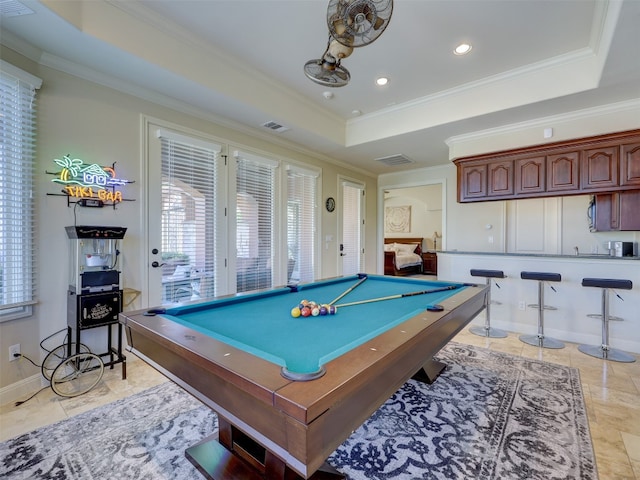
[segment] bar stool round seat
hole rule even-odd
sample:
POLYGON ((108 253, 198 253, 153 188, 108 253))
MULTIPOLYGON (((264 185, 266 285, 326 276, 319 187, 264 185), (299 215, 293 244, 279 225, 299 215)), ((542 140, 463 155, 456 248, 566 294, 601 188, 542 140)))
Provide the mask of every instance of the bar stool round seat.
MULTIPOLYGON (((472 333, 476 335, 493 338, 504 338, 508 336, 507 332, 491 327, 490 322, 490 306, 492 302, 491 299, 491 283, 493 278, 505 278, 504 272, 500 270, 471 269, 469 273, 473 276, 485 277, 487 286, 489 287, 487 291, 485 308, 486 308, 485 326, 473 326, 468 330, 472 333)), ((496 282, 497 287, 499 288, 499 286, 496 282)))
POLYGON ((609 322, 612 318, 609 314, 609 289, 626 290, 632 290, 632 280, 620 279, 592 278, 583 278, 582 283, 582 287, 593 287, 602 289, 601 314, 597 316, 602 319, 602 344, 598 346, 596 345, 579 345, 578 350, 583 353, 594 357, 613 361, 629 363, 636 361, 635 357, 622 351, 610 347, 609 342, 609 322))
MULTIPOLYGON (((521 279, 530 280, 534 280, 538 282, 538 304, 530 304, 529 307, 538 309, 538 333, 535 335, 522 335, 518 338, 523 342, 533 346, 555 349, 560 349, 565 347, 564 343, 558 340, 545 336, 544 331, 544 310, 555 310, 557 308, 545 305, 544 300, 544 286, 545 282, 561 282, 561 275, 557 273, 545 272, 537 272, 521 271, 521 279)), ((552 291, 556 289, 551 285, 552 291)))

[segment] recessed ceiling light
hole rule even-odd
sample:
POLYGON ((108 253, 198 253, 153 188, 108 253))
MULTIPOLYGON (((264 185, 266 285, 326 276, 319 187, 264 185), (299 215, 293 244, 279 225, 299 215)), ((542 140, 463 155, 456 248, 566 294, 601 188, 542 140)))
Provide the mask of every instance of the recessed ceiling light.
POLYGON ((454 49, 454 54, 457 55, 464 55, 470 52, 472 48, 473 47, 469 44, 463 43, 459 45, 454 49))
POLYGON ((379 86, 383 86, 387 84, 388 82, 388 78, 384 77, 379 77, 381 78, 376 79, 376 84, 379 86))

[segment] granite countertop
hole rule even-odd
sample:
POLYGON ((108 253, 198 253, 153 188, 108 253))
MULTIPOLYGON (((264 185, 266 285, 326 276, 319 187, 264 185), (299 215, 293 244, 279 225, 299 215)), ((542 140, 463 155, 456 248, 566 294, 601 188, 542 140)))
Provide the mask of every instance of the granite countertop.
POLYGON ((572 259, 589 259, 625 261, 626 260, 640 260, 640 256, 635 256, 617 257, 604 254, 581 254, 577 255, 555 254, 516 253, 500 252, 489 252, 469 251, 447 250, 445 251, 439 251, 439 253, 449 254, 470 255, 483 255, 506 256, 529 257, 555 258, 572 259))

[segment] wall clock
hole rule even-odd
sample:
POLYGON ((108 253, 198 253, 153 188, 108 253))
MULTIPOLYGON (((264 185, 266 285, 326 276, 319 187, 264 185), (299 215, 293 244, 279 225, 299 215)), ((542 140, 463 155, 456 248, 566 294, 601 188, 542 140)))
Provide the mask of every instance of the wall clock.
POLYGON ((333 197, 328 197, 325 204, 327 212, 333 212, 335 209, 335 201, 333 197))

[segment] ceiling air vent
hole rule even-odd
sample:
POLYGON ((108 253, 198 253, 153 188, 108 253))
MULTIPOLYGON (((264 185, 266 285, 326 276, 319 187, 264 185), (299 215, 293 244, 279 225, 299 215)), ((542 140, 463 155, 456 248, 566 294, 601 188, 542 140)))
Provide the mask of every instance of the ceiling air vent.
POLYGON ((275 132, 280 133, 284 132, 290 129, 290 128, 284 126, 276 122, 272 121, 269 121, 262 124, 262 126, 275 132))
POLYGON ((11 17, 31 14, 35 13, 30 8, 15 0, 0 0, 0 16, 5 17, 11 17))
POLYGON ((375 159, 377 161, 389 166, 397 166, 406 164, 414 162, 406 156, 402 154, 390 155, 392 156, 383 157, 375 159))

